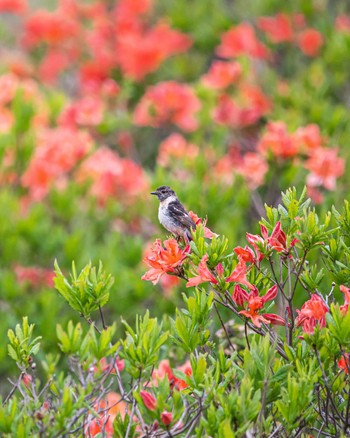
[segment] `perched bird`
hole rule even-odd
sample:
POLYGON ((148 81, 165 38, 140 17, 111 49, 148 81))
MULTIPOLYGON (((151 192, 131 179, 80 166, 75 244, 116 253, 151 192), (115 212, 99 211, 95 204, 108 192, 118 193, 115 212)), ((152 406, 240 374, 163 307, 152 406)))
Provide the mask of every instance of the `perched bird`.
POLYGON ((157 196, 160 203, 158 213, 158 217, 161 224, 178 239, 183 236, 186 241, 192 240, 191 229, 196 230, 196 225, 178 198, 175 192, 168 186, 160 186, 156 190, 156 191, 150 193, 157 196))

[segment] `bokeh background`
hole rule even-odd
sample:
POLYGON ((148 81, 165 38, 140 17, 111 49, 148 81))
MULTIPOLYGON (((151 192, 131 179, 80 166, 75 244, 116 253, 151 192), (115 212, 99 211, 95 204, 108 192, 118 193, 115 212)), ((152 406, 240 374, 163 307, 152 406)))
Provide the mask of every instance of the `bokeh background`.
MULTIPOLYGON (((257 221, 264 212, 264 203, 277 205, 282 190, 294 185, 300 190, 305 186, 320 214, 348 197, 350 145, 349 109, 350 103, 350 6, 347 0, 244 1, 206 0, 103 0, 70 0, 52 1, 0 0, 0 334, 5 340, 7 330, 27 315, 40 334, 45 334, 40 355, 57 355, 56 324, 78 319, 52 288, 53 264, 56 258, 63 271, 68 271, 74 259, 79 269, 88 262, 101 263, 116 278, 106 315, 108 324, 123 317, 130 320, 148 308, 153 315, 172 314, 185 286, 176 279, 166 275, 156 287, 140 279, 146 268, 141 260, 155 237, 166 238, 166 232, 159 226, 157 216, 158 202, 148 193, 160 185, 171 185, 188 209, 207 219, 211 230, 228 237, 232 248, 244 242, 246 232, 256 232, 257 221)), ((6 348, 0 349, 0 378, 3 383, 13 371, 6 348)))

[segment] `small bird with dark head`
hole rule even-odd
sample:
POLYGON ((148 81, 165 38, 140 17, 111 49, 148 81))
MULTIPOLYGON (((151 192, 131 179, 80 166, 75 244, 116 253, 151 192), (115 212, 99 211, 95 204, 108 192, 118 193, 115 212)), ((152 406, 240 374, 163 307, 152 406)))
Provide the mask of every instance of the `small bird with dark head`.
POLYGON ((191 229, 196 230, 196 225, 178 198, 175 192, 168 186, 160 186, 153 192, 151 192, 152 195, 156 195, 160 203, 158 213, 158 217, 161 224, 178 239, 182 237, 187 241, 192 240, 191 229))

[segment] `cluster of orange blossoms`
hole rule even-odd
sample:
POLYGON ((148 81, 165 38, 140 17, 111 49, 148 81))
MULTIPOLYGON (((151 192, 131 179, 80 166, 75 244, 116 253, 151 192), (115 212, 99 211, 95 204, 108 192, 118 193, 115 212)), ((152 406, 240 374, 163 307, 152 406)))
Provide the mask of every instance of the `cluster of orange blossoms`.
POLYGON ((179 248, 178 242, 172 238, 167 240, 162 243, 160 239, 157 239, 154 243, 149 254, 144 259, 145 263, 152 268, 147 273, 142 276, 142 280, 152 281, 153 284, 157 284, 163 274, 176 273, 178 268, 180 267, 187 256, 190 249, 189 244, 183 249, 179 248))
MULTIPOLYGON (((290 251, 298 241, 295 237, 289 242, 285 233, 281 227, 281 223, 277 222, 270 235, 265 226, 261 224, 261 235, 253 235, 247 232, 247 241, 251 246, 233 248, 239 261, 230 275, 225 276, 225 268, 221 263, 217 264, 214 269, 209 269, 207 264, 209 257, 206 253, 201 259, 196 270, 196 275, 187 280, 186 287, 195 287, 203 283, 209 283, 214 286, 220 287, 230 283, 236 283, 232 295, 233 302, 240 308, 244 308, 238 312, 252 321, 256 327, 260 327, 262 323, 268 324, 285 325, 290 323, 278 315, 262 312, 267 302, 274 300, 278 293, 278 285, 272 286, 264 295, 260 295, 258 289, 247 280, 248 263, 258 266, 265 256, 264 253, 272 250, 280 253, 285 257, 291 257, 290 251), (246 287, 250 291, 244 290, 242 286, 246 287)), ((179 267, 183 264, 190 250, 188 244, 184 250, 180 249, 178 242, 174 239, 165 240, 164 247, 158 238, 150 255, 143 260, 152 268, 141 279, 150 280, 156 285, 162 275, 169 273, 177 275, 179 267)), ((326 324, 325 314, 330 311, 322 297, 316 294, 312 294, 309 300, 304 303, 301 309, 297 309, 297 315, 295 322, 297 326, 302 326, 304 333, 313 334, 316 325, 324 328, 326 324)), ((344 293, 345 302, 340 308, 343 313, 347 313, 350 300, 350 289, 342 285, 339 289, 344 293)), ((212 238, 213 233, 209 230, 212 238)))

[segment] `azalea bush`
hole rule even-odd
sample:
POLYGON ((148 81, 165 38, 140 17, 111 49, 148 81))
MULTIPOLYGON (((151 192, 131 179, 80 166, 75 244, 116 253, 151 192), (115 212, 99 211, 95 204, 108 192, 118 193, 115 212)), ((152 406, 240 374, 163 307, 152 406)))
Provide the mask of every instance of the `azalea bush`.
POLYGON ((0 349, 0 390, 4 403, 2 432, 17 435, 81 433, 93 435, 104 429, 106 434, 125 435, 215 433, 290 435, 297 421, 310 434, 347 434, 346 392, 348 347, 335 337, 329 317, 339 324, 348 300, 348 206, 341 203, 348 197, 349 91, 350 12, 346 0, 299 0, 285 4, 271 0, 255 2, 212 0, 187 2, 146 0, 0 0, 1 57, 0 66, 0 332, 4 340, 10 328, 10 350, 0 349), (198 226, 189 246, 173 239, 158 225, 158 203, 149 193, 164 184, 172 186, 198 226), (294 407, 277 408, 278 402, 287 403, 286 380, 306 382, 310 374, 309 385, 294 407), (287 420, 280 412, 297 412, 308 399, 314 408, 287 420), (253 369, 262 353, 270 358, 264 372, 253 369), (313 353, 316 366, 298 374, 308 362, 313 353), (332 306, 333 300, 342 307, 338 319, 332 306), (319 370, 328 378, 327 385, 319 376, 319 370))
POLYGON ((334 209, 321 218, 305 197, 305 191, 299 195, 294 188, 282 194, 282 203, 276 208, 266 207, 266 217, 260 220, 260 234, 246 233, 247 245, 233 247, 226 237, 214 235, 203 222, 198 224, 189 245, 170 238, 163 242, 158 239, 145 259, 150 268, 142 278, 155 284, 166 274, 180 277, 184 287, 183 302, 171 319, 165 315, 160 320, 145 312, 131 325, 122 319, 124 335, 116 337, 116 323, 106 326, 104 313, 113 292, 113 278, 101 267, 87 266, 78 274, 74 264, 68 278, 56 263, 54 282, 57 291, 67 304, 81 315, 83 322, 57 325, 57 341, 68 371, 55 373, 59 357, 50 355, 38 363, 36 357, 45 338, 36 335, 34 325, 29 323, 27 317, 13 330, 8 331, 8 353, 18 366, 18 374, 0 409, 0 429, 3 435, 60 436, 67 434, 110 437, 213 436, 225 437, 264 436, 347 436, 350 432, 349 399, 350 384, 349 361, 350 297, 348 260, 349 256, 350 207, 347 201, 340 210, 334 209), (214 320, 222 326, 218 332, 213 332, 214 320), (38 378, 39 367, 45 378, 38 378))

